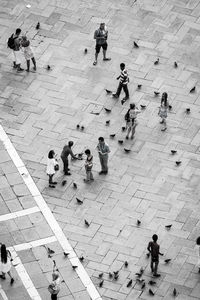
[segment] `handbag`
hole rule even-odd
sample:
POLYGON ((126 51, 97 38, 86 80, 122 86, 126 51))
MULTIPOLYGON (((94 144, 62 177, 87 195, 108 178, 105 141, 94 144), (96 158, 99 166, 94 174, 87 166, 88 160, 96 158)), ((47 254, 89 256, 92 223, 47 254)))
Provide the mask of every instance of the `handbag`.
POLYGON ((54 170, 57 171, 59 170, 59 165, 57 163, 54 167, 54 170))

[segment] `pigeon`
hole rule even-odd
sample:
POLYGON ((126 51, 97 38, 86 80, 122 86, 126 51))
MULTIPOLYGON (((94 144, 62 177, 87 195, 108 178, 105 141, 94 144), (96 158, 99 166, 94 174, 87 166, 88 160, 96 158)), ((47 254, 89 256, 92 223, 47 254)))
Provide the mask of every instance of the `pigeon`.
POLYGON ((139 48, 139 46, 134 40, 134 46, 135 48, 139 48))
POLYGON ((115 276, 114 274, 114 279, 117 280, 119 276, 117 273, 115 276))
POLYGON ((140 273, 143 274, 144 272, 144 270, 141 266, 140 273))
POLYGON ((70 253, 64 252, 63 253, 66 258, 69 254, 70 253))
POLYGON ((167 129, 167 127, 165 127, 160 130, 162 131, 166 131, 167 129))
POLYGON ((166 225, 165 228, 167 229, 171 229, 172 225, 171 223, 170 225, 166 225))
POLYGON ((141 222, 140 220, 137 220, 137 224, 138 226, 142 223, 141 222))
POLYGON ((168 108, 170 112, 172 109, 172 105, 169 105, 168 108))
POLYGON ((122 105, 127 101, 123 99, 122 98, 121 103, 122 105))
POLYGON ((148 284, 153 285, 157 284, 156 283, 155 281, 150 280, 148 283, 148 284))
POLYGON ((73 186, 76 190, 77 189, 77 185, 74 181, 73 186))
POLYGON ((84 126, 81 126, 81 130, 84 130, 84 126))
POLYGON ((83 204, 83 201, 76 197, 77 202, 79 205, 83 204))
POLYGON ((186 108, 186 113, 189 114, 190 112, 190 108, 186 108))
POLYGON ((144 289, 146 284, 145 282, 144 282, 141 287, 141 289, 144 289))
POLYGON ((78 259, 81 261, 85 260, 84 259, 84 257, 82 256, 78 259))
POLYGON ((65 186, 67 182, 68 181, 64 180, 62 182, 62 186, 65 186))
POLYGON ((113 273, 115 276, 118 275, 119 271, 114 271, 113 273))
POLYGON ((150 256, 150 252, 148 253, 146 253, 147 258, 151 257, 150 256))
POLYGON ((102 287, 103 285, 104 280, 103 280, 99 283, 99 287, 102 287))
POLYGON ((51 66, 49 65, 47 65, 47 70, 51 70, 51 66))
POLYGON ((101 273, 97 276, 100 278, 104 277, 103 276, 103 273, 101 273))
POLYGON ((136 281, 140 284, 142 284, 144 281, 144 279, 141 279, 137 278, 136 281))
POLYGON ((130 149, 124 148, 124 150, 127 154, 128 153, 132 150, 130 149))
POLYGON ((107 89, 105 89, 107 93, 107 94, 111 94, 113 92, 107 89))
POLYGON ((38 22, 36 26, 36 30, 39 30, 40 28, 40 23, 38 22))
POLYGON ((132 284, 132 279, 127 283, 127 287, 130 287, 132 284))
POLYGON ((87 54, 88 51, 86 47, 84 50, 85 55, 86 54, 87 54))
POLYGON ((190 93, 194 93, 196 89, 195 85, 190 91, 190 93))
POLYGON ((154 65, 158 65, 159 63, 159 57, 154 63, 154 65))
POLYGON ((119 145, 120 144, 123 144, 123 140, 118 140, 119 145))
POLYGON ((109 273, 109 278, 112 278, 113 276, 113 275, 110 271, 109 273))
POLYGON ((174 68, 177 68, 178 66, 177 62, 174 62, 174 68))
POLYGON ((145 109, 146 107, 146 105, 140 105, 141 109, 145 109))
POLYGON ((139 89, 141 89, 142 85, 143 84, 138 84, 137 87, 139 89))
POLYGON ((161 93, 159 92, 154 91, 154 95, 157 96, 161 93))
POLYGON ((101 114, 98 112, 92 112, 94 111, 90 112, 90 114, 97 115, 101 114))
POLYGON ((176 165, 179 166, 181 163, 181 161, 176 161, 176 165))
POLYGON ((154 296, 154 294, 152 290, 150 288, 149 290, 149 294, 152 296, 154 296))
POLYGON ((142 273, 135 273, 136 277, 137 275, 139 279, 142 275, 142 273))
POLYGON ((176 297, 177 293, 177 291, 175 287, 173 291, 173 296, 176 297))
POLYGON ((80 125, 78 123, 76 127, 78 130, 80 127, 80 125))
POLYGON ((110 138, 114 138, 116 134, 110 134, 110 138))
POLYGON ((171 150, 171 152, 173 155, 177 153, 177 151, 175 150, 171 150))
POLYGON ((126 129, 126 127, 124 125, 122 128, 122 131, 125 131, 126 129))
POLYGON ((73 265, 72 268, 74 270, 79 266, 73 265))
POLYGON ((110 124, 110 120, 107 120, 106 123, 106 125, 109 125, 110 124))
POLYGON ((104 108, 107 113, 110 113, 111 111, 112 110, 105 107, 104 108))
POLYGON ((128 263, 129 262, 125 261, 124 266, 127 267, 128 267, 128 263))
POLYGON ((47 247, 47 251, 49 255, 51 255, 55 253, 56 252, 51 249, 47 247))
POLYGON ((172 260, 170 259, 166 259, 163 261, 167 264, 172 260))
POLYGON ((86 220, 84 220, 86 226, 89 227, 90 225, 88 221, 86 220))

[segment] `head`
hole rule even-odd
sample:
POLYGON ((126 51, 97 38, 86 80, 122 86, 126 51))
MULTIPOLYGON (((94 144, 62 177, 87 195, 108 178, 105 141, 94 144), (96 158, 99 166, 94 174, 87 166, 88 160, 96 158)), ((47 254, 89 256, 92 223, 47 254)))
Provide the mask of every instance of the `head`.
POLYGON ((2 244, 1 247, 1 262, 6 263, 7 263, 7 252, 5 244, 2 244))
POLYGON ((58 272, 54 272, 53 271, 52 276, 53 281, 57 279, 58 279, 59 275, 59 273, 58 272))
POLYGON ((125 68, 125 64, 123 63, 120 64, 120 69, 123 71, 125 68))
POLYGON ((87 150, 86 148, 85 153, 87 156, 90 156, 91 152, 88 148, 87 150))
POLYGON ((130 109, 135 109, 135 104, 134 103, 130 103, 130 109))
POLYGON ((53 158, 55 154, 54 150, 50 150, 48 156, 49 159, 52 159, 53 158))
POLYGON ((200 236, 199 236, 196 241, 196 244, 200 246, 200 236))
POLYGON ((17 28, 15 33, 18 37, 21 33, 21 29, 19 28, 17 28))
POLYGON ((158 238, 158 237, 155 233, 152 237, 153 241, 156 242, 157 242, 158 238))
POLYGON ((99 137, 98 139, 100 144, 104 144, 104 138, 103 137, 99 137))
POLYGON ((74 144, 73 141, 69 141, 68 144, 69 147, 71 148, 73 145, 74 144))
POLYGON ((100 23, 100 29, 103 30, 105 29, 105 23, 100 23))
POLYGON ((162 95, 161 100, 161 105, 163 102, 166 107, 167 105, 167 101, 168 95, 165 91, 162 95))

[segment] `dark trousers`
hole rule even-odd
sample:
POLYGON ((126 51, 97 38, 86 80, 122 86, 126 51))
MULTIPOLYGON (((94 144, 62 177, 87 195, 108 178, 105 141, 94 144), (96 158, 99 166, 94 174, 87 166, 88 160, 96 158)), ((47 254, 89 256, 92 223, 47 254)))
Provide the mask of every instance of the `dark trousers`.
POLYGON ((52 294, 51 296, 51 300, 57 300, 57 294, 52 294))
POLYGON ((159 261, 158 259, 155 259, 151 257, 151 269, 154 274, 157 274, 157 272, 159 261))
POLYGON ((118 87, 116 94, 116 96, 117 94, 119 98, 122 88, 123 88, 123 89, 125 93, 126 98, 129 98, 129 93, 127 84, 123 85, 120 81, 118 87))
POLYGON ((68 158, 61 157, 61 158, 63 162, 63 169, 64 173, 68 173, 68 167, 69 165, 68 158))
POLYGON ((54 174, 50 175, 49 176, 49 184, 52 184, 53 180, 53 176, 54 174))

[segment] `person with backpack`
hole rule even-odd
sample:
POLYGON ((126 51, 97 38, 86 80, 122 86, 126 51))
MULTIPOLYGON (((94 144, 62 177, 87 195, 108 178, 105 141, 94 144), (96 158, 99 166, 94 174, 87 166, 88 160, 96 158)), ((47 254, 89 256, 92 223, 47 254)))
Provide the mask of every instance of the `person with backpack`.
POLYGON ((13 54, 13 68, 17 69, 18 72, 22 72, 24 69, 21 68, 21 38, 20 40, 21 29, 19 28, 17 28, 15 33, 12 34, 8 40, 7 44, 8 48, 10 48, 12 50, 13 54))
POLYGON ((126 139, 129 139, 129 135, 131 131, 131 139, 133 139, 135 132, 136 127, 138 124, 137 119, 136 121, 137 117, 137 113, 138 115, 141 111, 138 109, 136 107, 134 103, 131 103, 129 109, 125 115, 126 124, 127 132, 126 139))
POLYGON ((104 61, 108 61, 112 59, 111 58, 107 58, 106 55, 107 48, 108 46, 107 42, 108 34, 108 30, 106 28, 105 23, 101 23, 99 29, 96 30, 94 34, 94 39, 96 40, 96 44, 95 51, 96 49, 95 56, 95 60, 93 64, 94 65, 98 64, 97 63, 98 54, 99 54, 101 48, 102 46, 103 52, 103 59, 104 61))

